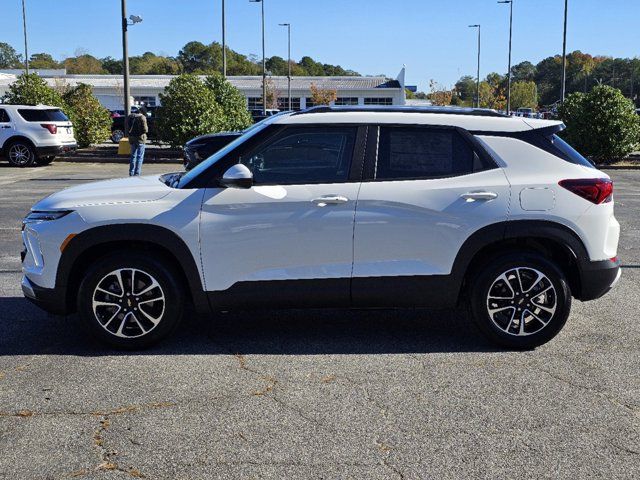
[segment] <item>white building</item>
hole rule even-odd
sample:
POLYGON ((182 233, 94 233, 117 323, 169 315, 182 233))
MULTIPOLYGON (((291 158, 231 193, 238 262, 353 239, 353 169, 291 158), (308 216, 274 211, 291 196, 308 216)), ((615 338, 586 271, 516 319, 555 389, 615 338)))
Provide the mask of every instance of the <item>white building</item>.
MULTIPOLYGON (((337 96, 336 105, 405 105, 405 72, 404 67, 394 81, 381 76, 369 77, 356 76, 334 77, 291 77, 292 109, 303 109, 311 106, 311 85, 319 88, 336 90, 337 96)), ((91 84, 94 94, 105 107, 111 110, 123 109, 123 79, 121 75, 76 75, 68 74, 63 70, 35 70, 52 87, 74 86, 80 83, 91 84)), ((130 92, 135 103, 144 102, 148 105, 160 105, 160 95, 174 76, 170 75, 130 75, 130 92)), ((237 76, 227 79, 246 96, 248 109, 261 108, 262 76, 237 76)), ((270 77, 278 94, 279 106, 283 109, 287 107, 287 77, 270 77)), ((23 71, 18 70, 0 70, 0 97, 5 93, 9 86, 23 71)))

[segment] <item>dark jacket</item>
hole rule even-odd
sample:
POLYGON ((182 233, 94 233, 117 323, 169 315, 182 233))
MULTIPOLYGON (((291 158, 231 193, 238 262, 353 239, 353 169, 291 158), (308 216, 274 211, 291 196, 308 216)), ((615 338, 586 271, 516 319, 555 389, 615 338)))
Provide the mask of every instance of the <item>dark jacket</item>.
POLYGON ((146 116, 139 113, 134 113, 128 116, 128 136, 130 144, 142 144, 146 143, 147 139, 148 127, 146 116), (142 135, 132 135, 131 133, 134 128, 139 126, 139 123, 135 123, 139 121, 142 125, 142 135))

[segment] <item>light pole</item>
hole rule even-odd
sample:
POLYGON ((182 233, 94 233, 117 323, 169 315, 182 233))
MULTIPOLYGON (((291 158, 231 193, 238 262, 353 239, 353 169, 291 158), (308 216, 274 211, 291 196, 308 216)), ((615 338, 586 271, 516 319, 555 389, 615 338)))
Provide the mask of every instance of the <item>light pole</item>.
POLYGON ((128 37, 128 26, 142 22, 142 18, 133 14, 130 17, 131 24, 127 19, 126 0, 121 0, 122 18, 122 31, 123 53, 123 71, 124 102, 125 118, 124 122, 125 126, 125 136, 127 136, 128 130, 128 117, 130 113, 130 98, 129 75, 128 37))
POLYGON ((226 28, 225 5, 225 0, 222 0, 222 51, 223 71, 223 75, 226 79, 227 73, 227 68, 226 45, 226 28))
POLYGON ((509 34, 509 47, 508 70, 508 79, 507 102, 507 114, 510 115, 511 113, 511 88, 512 74, 511 70, 512 50, 512 30, 513 8, 513 0, 501 0, 497 3, 504 4, 510 4, 510 11, 509 34))
POLYGON ((25 0, 22 0, 22 5, 23 27, 24 38, 25 54, 25 72, 27 76, 29 73, 29 64, 28 49, 27 36, 26 17, 25 0))
POLYGON ((563 43, 562 68, 561 94, 561 101, 564 102, 566 94, 566 47, 567 29, 568 7, 568 0, 565 0, 564 17, 563 43))
POLYGON ((288 90, 288 110, 291 111, 291 23, 283 23, 279 26, 287 27, 288 33, 288 90))
POLYGON ((263 104, 263 115, 266 116, 266 104, 267 100, 266 95, 266 69, 265 46, 265 25, 264 4, 264 0, 249 0, 249 2, 254 3, 261 3, 262 27, 262 76, 263 104))
POLYGON ((480 65, 481 43, 481 27, 480 23, 475 25, 469 25, 469 28, 478 28, 478 47, 477 58, 478 56, 477 65, 477 75, 476 96, 476 107, 479 108, 480 106, 480 100, 479 96, 480 92, 480 65))

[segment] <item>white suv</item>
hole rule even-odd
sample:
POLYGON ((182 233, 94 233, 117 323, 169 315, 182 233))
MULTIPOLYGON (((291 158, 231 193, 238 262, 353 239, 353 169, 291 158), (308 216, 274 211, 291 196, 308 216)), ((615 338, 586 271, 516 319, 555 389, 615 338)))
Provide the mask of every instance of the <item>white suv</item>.
POLYGON ((253 128, 189 172, 104 181, 70 188, 39 201, 24 220, 23 294, 50 312, 67 313, 75 311, 94 334, 112 345, 131 349, 146 346, 170 333, 177 324, 187 301, 203 314, 234 309, 306 307, 450 307, 467 304, 480 329, 493 341, 511 348, 533 348, 556 336, 568 318, 572 297, 587 301, 604 295, 621 275, 616 251, 620 230, 613 211, 612 182, 555 134, 564 128, 560 122, 507 117, 494 112, 476 109, 320 107, 301 112, 277 114, 253 128))
POLYGON ((77 145, 73 133, 73 127, 68 117, 57 107, 41 105, 18 105, 0 104, 0 155, 7 159, 11 165, 21 167, 29 167, 35 164, 44 165, 51 163, 56 155, 76 149, 77 145))

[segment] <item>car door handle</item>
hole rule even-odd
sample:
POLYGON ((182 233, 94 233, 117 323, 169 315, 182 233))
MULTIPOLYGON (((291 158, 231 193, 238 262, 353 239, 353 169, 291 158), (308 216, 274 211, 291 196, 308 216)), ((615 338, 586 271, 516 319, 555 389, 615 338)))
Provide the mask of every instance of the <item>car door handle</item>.
POLYGON ((341 204, 348 202, 348 198, 343 196, 335 195, 328 195, 322 196, 314 199, 311 201, 318 206, 323 207, 329 205, 341 204))
POLYGON ((472 192, 468 192, 459 196, 467 201, 484 200, 491 200, 497 198, 498 194, 494 192, 486 191, 476 191, 472 192))

